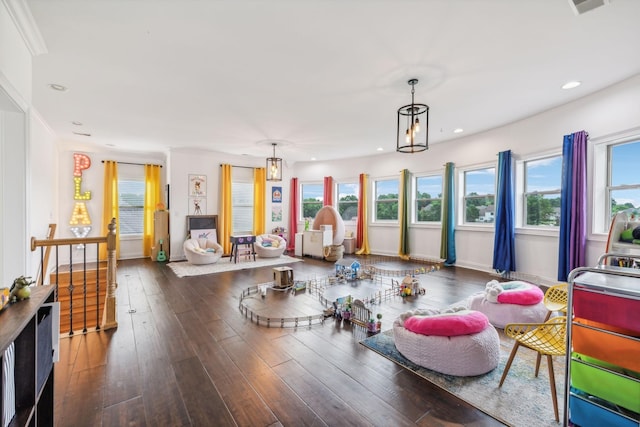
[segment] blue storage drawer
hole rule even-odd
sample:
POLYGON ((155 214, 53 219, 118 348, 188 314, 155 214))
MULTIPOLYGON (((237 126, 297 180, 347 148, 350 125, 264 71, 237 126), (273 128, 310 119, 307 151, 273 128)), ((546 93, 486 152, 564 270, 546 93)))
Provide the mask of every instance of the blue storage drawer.
POLYGON ((605 426, 616 427, 638 427, 638 420, 634 420, 628 417, 587 400, 580 396, 578 396, 572 392, 569 398, 569 420, 571 424, 581 427, 601 427, 605 426))

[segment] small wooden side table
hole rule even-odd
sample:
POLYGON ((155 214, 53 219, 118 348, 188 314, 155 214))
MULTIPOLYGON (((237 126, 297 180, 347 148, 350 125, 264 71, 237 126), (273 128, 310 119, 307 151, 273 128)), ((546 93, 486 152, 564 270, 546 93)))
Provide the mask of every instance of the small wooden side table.
POLYGON ((255 254, 256 256, 254 245, 256 239, 255 235, 239 235, 235 236, 230 236, 230 241, 232 245, 231 250, 230 262, 238 263, 237 262, 238 255, 242 255, 253 256, 253 261, 255 261, 255 254))

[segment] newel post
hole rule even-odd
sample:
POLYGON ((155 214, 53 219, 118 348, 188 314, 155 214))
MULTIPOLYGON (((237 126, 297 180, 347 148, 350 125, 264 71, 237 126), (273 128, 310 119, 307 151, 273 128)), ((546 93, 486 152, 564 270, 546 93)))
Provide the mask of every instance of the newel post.
POLYGON ((107 287, 105 304, 103 314, 102 329, 109 329, 118 327, 116 316, 116 290, 117 286, 116 277, 117 273, 116 264, 116 221, 114 217, 108 226, 107 243, 107 287))

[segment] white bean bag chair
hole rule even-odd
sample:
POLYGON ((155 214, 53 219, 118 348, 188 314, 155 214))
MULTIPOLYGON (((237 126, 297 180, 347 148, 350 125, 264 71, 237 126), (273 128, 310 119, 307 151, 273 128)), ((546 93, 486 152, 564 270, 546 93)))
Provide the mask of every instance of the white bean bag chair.
POLYGON ((393 326, 394 340, 396 347, 401 354, 415 364, 440 373, 457 376, 472 376, 481 375, 491 371, 497 367, 500 359, 500 340, 496 330, 482 313, 468 310, 453 309, 450 313, 433 310, 418 310, 405 313, 395 320, 393 326))
POLYGON ((184 242, 183 247, 184 253, 189 263, 198 265, 203 264, 209 264, 217 262, 223 256, 223 248, 215 241, 204 238, 192 238, 194 239, 189 239, 184 242))
POLYGON ((345 229, 344 222, 339 213, 333 206, 323 206, 317 213, 312 226, 312 230, 321 230, 320 225, 331 225, 333 233, 333 240, 332 244, 336 246, 343 244, 345 233, 345 229))
POLYGON ((485 291, 471 296, 468 305, 468 309, 480 311, 485 314, 493 326, 503 329, 508 323, 538 323, 544 321, 547 311, 543 302, 544 294, 541 289, 530 283, 520 281, 498 282, 494 280, 487 283, 485 291))
POLYGON ((280 257, 284 252, 286 248, 286 240, 280 236, 272 234, 265 234, 256 236, 254 247, 256 253, 259 257, 263 258, 267 258, 280 257))

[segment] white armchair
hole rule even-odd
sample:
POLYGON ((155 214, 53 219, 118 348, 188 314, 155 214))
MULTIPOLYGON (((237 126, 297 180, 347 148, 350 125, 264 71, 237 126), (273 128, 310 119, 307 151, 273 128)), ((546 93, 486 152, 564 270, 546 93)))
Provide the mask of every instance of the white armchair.
POLYGON ((217 262, 223 255, 223 247, 213 240, 203 238, 197 239, 193 238, 185 241, 183 245, 184 253, 188 261, 192 264, 208 264, 217 262))
POLYGON ((286 240, 280 236, 272 234, 257 235, 254 247, 257 255, 262 258, 267 258, 280 257, 284 252, 286 248, 286 240))

